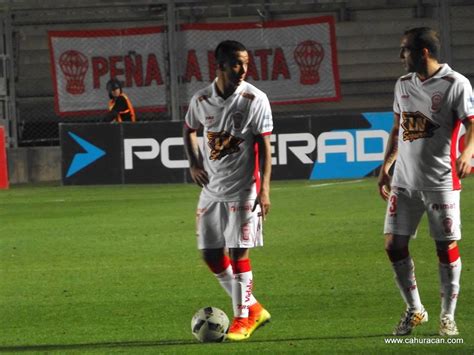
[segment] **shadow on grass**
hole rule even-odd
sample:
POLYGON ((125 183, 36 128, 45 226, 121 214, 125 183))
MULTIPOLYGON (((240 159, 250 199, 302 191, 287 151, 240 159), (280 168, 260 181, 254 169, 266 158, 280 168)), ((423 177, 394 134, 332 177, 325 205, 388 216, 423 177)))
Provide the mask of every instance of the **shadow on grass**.
MULTIPOLYGON (((0 352, 16 352, 39 351, 83 350, 91 349, 112 348, 129 348, 152 347, 191 345, 200 345, 202 344, 194 340, 159 340, 155 341, 134 341, 112 342, 83 343, 73 344, 52 344, 32 345, 0 346, 0 352)), ((252 340, 244 341, 247 343, 273 343, 299 341, 330 340, 358 339, 367 338, 387 337, 387 334, 377 334, 379 335, 357 336, 341 336, 315 337, 288 338, 272 339, 252 340)), ((231 344, 230 342, 226 342, 223 344, 231 344)))

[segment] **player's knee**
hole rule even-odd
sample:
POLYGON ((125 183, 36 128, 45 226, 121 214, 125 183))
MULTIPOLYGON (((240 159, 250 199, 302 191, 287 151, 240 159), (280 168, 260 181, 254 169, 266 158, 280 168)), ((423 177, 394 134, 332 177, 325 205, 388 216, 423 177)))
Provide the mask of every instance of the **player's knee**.
POLYGON ((386 235, 385 233, 385 249, 387 250, 402 249, 407 248, 409 243, 410 237, 408 236, 391 234, 387 233, 386 235))
POLYGON ((230 258, 234 261, 240 260, 243 259, 248 259, 249 257, 249 250, 246 248, 233 248, 229 249, 230 258))
POLYGON ((208 266, 213 273, 218 274, 224 271, 230 265, 230 261, 229 257, 225 254, 223 250, 212 249, 208 250, 202 250, 202 256, 204 261, 208 266))
POLYGON ((406 259, 409 255, 408 242, 409 238, 406 238, 402 236, 395 236, 392 234, 385 234, 385 249, 388 256, 391 262, 397 262, 406 259))
POLYGON ((385 249, 388 253, 390 250, 399 249, 399 247, 396 239, 395 239, 393 234, 392 234, 387 233, 386 235, 385 233, 385 249))

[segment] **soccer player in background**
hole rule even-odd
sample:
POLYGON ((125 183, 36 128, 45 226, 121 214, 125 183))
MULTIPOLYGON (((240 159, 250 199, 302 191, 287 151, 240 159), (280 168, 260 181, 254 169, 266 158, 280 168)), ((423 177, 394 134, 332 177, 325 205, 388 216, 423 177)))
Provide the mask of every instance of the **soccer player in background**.
POLYGON ((106 88, 110 99, 108 105, 109 112, 107 118, 113 122, 135 122, 136 120, 135 112, 132 104, 130 100, 127 96, 123 91, 122 85, 120 81, 116 79, 112 79, 107 82, 106 88))
POLYGON ((253 275, 249 257, 249 249, 263 245, 262 222, 270 208, 271 147, 269 138, 273 128, 271 108, 266 94, 244 80, 247 72, 249 58, 247 50, 241 43, 234 41, 223 41, 215 48, 215 57, 217 65, 217 77, 210 85, 196 93, 192 98, 185 118, 184 143, 190 165, 191 178, 202 188, 197 208, 197 243, 204 260, 216 277, 220 284, 232 299, 234 318, 228 332, 228 339, 235 341, 247 339, 257 328, 270 320, 270 315, 253 296, 253 275), (203 144, 200 151, 196 131, 203 126, 203 144), (262 156, 262 176, 259 170, 259 152, 262 156))
POLYGON ((409 335, 415 326, 428 321, 428 314, 421 302, 414 271, 414 262, 409 253, 409 241, 416 236, 416 230, 423 213, 427 213, 431 235, 435 243, 439 260, 439 272, 441 296, 441 306, 439 334, 451 336, 459 334, 454 317, 460 286, 461 260, 457 241, 461 239, 460 223, 460 179, 468 176, 471 170, 471 158, 474 152, 474 113, 472 88, 468 79, 451 69, 448 64, 439 62, 440 42, 437 32, 429 28, 424 27, 407 30, 401 39, 400 58, 408 74, 399 78, 395 86, 394 105, 394 124, 388 141, 384 160, 378 179, 379 192, 384 199, 388 201, 384 225, 385 248, 394 270, 396 283, 407 306, 406 310, 394 331, 393 335, 409 335), (456 157, 459 130, 462 123, 466 126, 465 148, 460 156, 456 157), (393 177, 389 175, 390 169, 396 160, 393 177))

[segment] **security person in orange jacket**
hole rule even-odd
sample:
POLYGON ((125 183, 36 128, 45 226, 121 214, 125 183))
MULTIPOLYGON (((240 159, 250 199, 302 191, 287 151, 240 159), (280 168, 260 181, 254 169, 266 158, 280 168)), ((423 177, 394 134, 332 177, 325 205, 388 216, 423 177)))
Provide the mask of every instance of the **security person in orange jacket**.
POLYGON ((114 78, 108 81, 106 86, 110 99, 108 106, 109 110, 109 114, 106 116, 114 122, 135 122, 136 118, 134 109, 130 100, 123 92, 122 85, 120 81, 114 78))

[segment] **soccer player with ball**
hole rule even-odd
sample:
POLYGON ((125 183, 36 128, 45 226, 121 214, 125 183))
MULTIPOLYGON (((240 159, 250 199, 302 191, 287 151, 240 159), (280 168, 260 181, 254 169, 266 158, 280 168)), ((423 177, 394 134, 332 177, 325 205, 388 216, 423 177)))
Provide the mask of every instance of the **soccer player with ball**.
POLYGON ((437 33, 430 28, 422 27, 406 31, 401 41, 400 58, 408 74, 399 78, 395 87, 394 108, 395 118, 378 181, 380 195, 388 201, 385 219, 385 247, 393 268, 396 282, 407 307, 393 335, 409 335, 415 326, 428 321, 428 313, 421 302, 414 271, 414 262, 409 253, 409 240, 416 235, 417 227, 423 214, 427 213, 431 235, 435 243, 439 260, 439 272, 441 295, 441 306, 439 335, 456 336, 458 331, 454 317, 460 286, 461 260, 457 241, 461 239, 460 220, 460 179, 465 177, 471 172, 471 161, 474 150, 474 101, 471 84, 468 79, 453 70, 445 63, 439 63, 440 43, 437 33), (459 131, 462 124, 466 126, 465 150, 456 158, 459 131), (390 169, 396 160, 393 177, 389 177, 390 169))
POLYGON ((223 41, 215 48, 215 56, 217 67, 217 78, 208 86, 198 91, 192 98, 185 118, 184 143, 190 165, 190 173, 192 178, 202 189, 197 208, 197 223, 198 247, 202 252, 203 258, 221 285, 232 299, 234 317, 227 336, 229 340, 237 341, 246 339, 260 326, 270 320, 270 315, 255 298, 253 294, 253 275, 249 257, 249 249, 263 245, 262 221, 270 210, 270 196, 271 154, 270 135, 273 129, 272 115, 269 101, 266 95, 254 86, 244 81, 248 67, 249 57, 246 49, 241 43, 234 41, 223 41), (203 144, 200 148, 196 131, 203 127, 203 144), (262 175, 259 168, 259 153, 262 157, 262 175))

